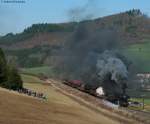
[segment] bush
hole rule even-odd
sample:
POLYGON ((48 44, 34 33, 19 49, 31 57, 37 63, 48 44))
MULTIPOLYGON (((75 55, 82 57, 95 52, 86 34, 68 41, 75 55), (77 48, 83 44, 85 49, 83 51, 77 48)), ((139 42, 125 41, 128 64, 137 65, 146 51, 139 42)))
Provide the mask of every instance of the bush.
POLYGON ((7 77, 6 88, 8 88, 14 90, 22 89, 23 85, 23 83, 20 75, 19 74, 17 69, 13 66, 8 65, 10 66, 8 66, 8 71, 7 75, 8 79, 7 77))

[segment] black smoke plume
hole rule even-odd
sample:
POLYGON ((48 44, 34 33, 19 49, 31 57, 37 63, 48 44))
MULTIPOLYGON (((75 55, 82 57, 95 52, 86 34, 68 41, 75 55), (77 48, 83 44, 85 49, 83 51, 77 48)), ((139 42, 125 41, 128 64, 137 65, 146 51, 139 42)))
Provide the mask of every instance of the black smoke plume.
POLYGON ((70 9, 68 12, 69 19, 72 21, 76 21, 79 22, 85 20, 93 19, 96 15, 96 11, 98 10, 97 5, 98 4, 96 4, 98 0, 85 0, 87 1, 85 5, 81 6, 78 6, 70 9))
POLYGON ((126 64, 122 58, 118 53, 117 50, 120 46, 118 42, 119 42, 119 37, 118 39, 119 34, 116 28, 110 28, 95 30, 88 30, 91 28, 87 27, 91 24, 89 22, 88 26, 86 22, 81 22, 77 25, 76 29, 73 34, 68 41, 64 44, 64 48, 61 52, 61 53, 63 57, 63 61, 60 65, 62 70, 63 70, 63 77, 69 79, 77 79, 81 80, 86 84, 95 89, 101 86, 104 88, 105 93, 109 96, 110 94, 113 96, 118 96, 123 93, 122 87, 127 80, 128 78, 128 70, 126 64))
MULTIPOLYGON (((77 23, 74 31, 72 35, 64 45, 63 49, 61 52, 62 60, 61 64, 57 65, 57 68, 61 68, 61 69, 63 73, 63 78, 72 79, 77 79, 81 80, 87 85, 95 89, 101 86, 103 87, 105 92, 107 95, 118 96, 124 92, 123 87, 128 78, 128 67, 126 64, 124 57, 122 57, 118 51, 120 47, 120 43, 119 39, 120 35, 118 29, 114 27, 108 27, 110 26, 103 28, 99 27, 93 28, 90 27, 94 26, 93 21, 82 21, 78 23, 77 23)), ((84 11, 81 12, 76 10, 77 11, 72 11, 72 16, 77 15, 81 20, 85 19, 87 19, 82 16, 80 16, 80 14, 85 16, 89 14, 83 14, 84 11)), ((82 10, 86 9, 87 8, 83 7, 82 10)))

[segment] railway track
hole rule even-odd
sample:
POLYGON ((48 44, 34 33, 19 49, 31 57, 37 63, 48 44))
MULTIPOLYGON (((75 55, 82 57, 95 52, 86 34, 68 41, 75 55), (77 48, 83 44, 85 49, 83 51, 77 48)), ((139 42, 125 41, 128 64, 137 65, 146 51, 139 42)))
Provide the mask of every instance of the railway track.
MULTIPOLYGON (((126 124, 131 124, 129 123, 134 124, 132 123, 139 124, 150 124, 150 120, 149 113, 134 111, 135 110, 130 110, 123 108, 114 108, 116 109, 107 106, 105 105, 104 104, 102 99, 99 99, 88 94, 80 91, 78 90, 63 84, 59 81, 51 80, 52 79, 48 80, 49 84, 52 84, 50 85, 56 88, 56 90, 60 91, 66 95, 70 94, 72 98, 76 100, 76 101, 80 99, 81 101, 83 100, 95 106, 97 108, 92 109, 96 111, 99 109, 97 109, 98 107, 100 108, 100 112, 105 115, 109 117, 110 118, 114 119, 118 120, 117 119, 122 123, 124 122, 126 124), (129 119, 132 119, 136 121, 132 121, 129 119)), ((84 103, 79 102, 82 104, 84 103)))

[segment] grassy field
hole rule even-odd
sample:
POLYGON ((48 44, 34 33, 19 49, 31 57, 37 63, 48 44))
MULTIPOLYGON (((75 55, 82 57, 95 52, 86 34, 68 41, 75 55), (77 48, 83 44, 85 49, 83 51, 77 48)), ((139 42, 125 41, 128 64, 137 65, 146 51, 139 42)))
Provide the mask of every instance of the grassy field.
MULTIPOLYGON (((146 98, 144 100, 144 110, 149 111, 150 113, 150 99, 146 98)), ((141 98, 131 98, 130 101, 134 101, 138 102, 143 103, 143 99, 141 98)), ((143 106, 139 107, 129 107, 129 109, 138 110, 143 110, 143 106)))
POLYGON ((54 71, 51 67, 47 66, 43 66, 41 67, 27 68, 22 69, 21 72, 26 74, 30 74, 38 76, 44 75, 49 77, 50 76, 54 75, 54 71))
MULTIPOLYGON (((143 99, 141 98, 131 98, 132 101, 143 102, 143 99)), ((149 105, 150 105, 150 99, 146 99, 145 97, 144 102, 144 104, 149 105)))
POLYGON ((123 52, 125 56, 127 56, 128 59, 133 62, 134 66, 137 67, 138 71, 143 72, 150 72, 150 43, 148 42, 141 44, 137 44, 131 45, 123 49, 123 52))
POLYGON ((43 81, 38 78, 34 76, 25 74, 21 74, 21 77, 24 83, 43 83, 43 81))

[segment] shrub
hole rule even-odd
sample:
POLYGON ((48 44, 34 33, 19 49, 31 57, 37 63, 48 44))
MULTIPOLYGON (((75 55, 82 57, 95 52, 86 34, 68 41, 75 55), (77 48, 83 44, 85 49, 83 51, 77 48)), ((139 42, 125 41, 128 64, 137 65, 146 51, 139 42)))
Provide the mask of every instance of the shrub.
POLYGON ((5 84, 6 88, 8 88, 14 90, 22 89, 23 85, 23 83, 21 77, 18 72, 18 71, 15 67, 11 65, 11 67, 9 64, 8 69, 7 78, 8 76, 7 80, 6 85, 5 84))

